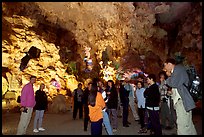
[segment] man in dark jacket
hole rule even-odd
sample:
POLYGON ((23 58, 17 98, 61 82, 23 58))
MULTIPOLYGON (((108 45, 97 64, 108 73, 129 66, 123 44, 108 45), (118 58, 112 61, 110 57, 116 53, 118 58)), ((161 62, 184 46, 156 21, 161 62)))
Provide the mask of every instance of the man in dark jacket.
POLYGON ((78 88, 75 89, 73 93, 74 101, 73 115, 73 119, 75 120, 77 115, 78 109, 79 111, 79 119, 82 119, 83 117, 83 94, 82 85, 80 82, 78 85, 78 88))
POLYGON ((146 109, 147 109, 149 113, 149 117, 151 122, 151 126, 153 126, 151 128, 155 136, 156 135, 162 135, 162 130, 160 122, 159 111, 160 95, 159 88, 157 84, 155 83, 156 79, 156 76, 153 74, 149 74, 147 78, 147 82, 149 86, 144 92, 144 96, 146 99, 146 104, 145 102, 146 109))
POLYGON ((129 91, 128 91, 125 89, 123 84, 125 84, 121 82, 120 84, 119 95, 120 93, 120 98, 123 108, 123 121, 122 119, 123 123, 123 127, 129 127, 129 126, 128 123, 129 125, 128 119, 129 109, 128 111, 129 103, 129 91))

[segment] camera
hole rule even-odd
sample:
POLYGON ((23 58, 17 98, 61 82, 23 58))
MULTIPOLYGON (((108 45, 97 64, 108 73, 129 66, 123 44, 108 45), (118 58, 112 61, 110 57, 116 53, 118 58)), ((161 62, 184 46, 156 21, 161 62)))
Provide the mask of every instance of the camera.
POLYGON ((28 108, 24 107, 22 108, 22 112, 27 113, 28 113, 28 108))
POLYGON ((164 97, 162 100, 162 102, 167 102, 167 98, 164 97))
POLYGON ((23 112, 26 113, 28 113, 28 109, 26 108, 24 108, 23 112))

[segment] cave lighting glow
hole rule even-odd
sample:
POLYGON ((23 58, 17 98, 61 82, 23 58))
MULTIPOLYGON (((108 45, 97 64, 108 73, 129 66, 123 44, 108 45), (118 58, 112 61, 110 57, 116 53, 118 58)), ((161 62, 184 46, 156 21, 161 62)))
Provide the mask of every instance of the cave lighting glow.
POLYGON ((116 74, 117 72, 114 67, 111 67, 112 61, 108 61, 108 66, 107 64, 104 68, 103 65, 103 61, 102 61, 99 63, 101 67, 101 70, 100 70, 103 75, 102 77, 105 81, 112 80, 115 82, 116 80, 116 74))

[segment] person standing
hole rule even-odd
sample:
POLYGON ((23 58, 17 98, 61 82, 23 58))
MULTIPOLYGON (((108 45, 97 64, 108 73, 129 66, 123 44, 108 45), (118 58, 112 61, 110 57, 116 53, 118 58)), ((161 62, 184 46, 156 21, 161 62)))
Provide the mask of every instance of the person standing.
POLYGON ((120 81, 116 81, 116 87, 115 85, 118 95, 118 105, 117 110, 118 118, 122 118, 122 105, 120 97, 120 81))
POLYGON ((129 93, 129 105, 133 115, 135 121, 139 121, 139 117, 138 114, 136 110, 135 98, 134 93, 134 88, 133 87, 128 80, 128 78, 125 79, 125 83, 124 87, 129 93))
POLYGON ((78 88, 74 90, 73 94, 74 98, 74 102, 73 115, 73 119, 75 120, 77 115, 78 109, 79 111, 79 119, 82 119, 83 117, 83 101, 82 103, 83 99, 83 94, 82 85, 80 82, 78 85, 78 88))
POLYGON ((102 135, 102 129, 103 115, 102 111, 105 107, 105 102, 103 98, 101 93, 99 91, 98 93, 98 88, 96 84, 93 84, 88 98, 89 115, 91 123, 91 135, 102 135))
POLYGON ((138 111, 140 122, 141 127, 139 131, 137 132, 140 133, 146 133, 147 131, 146 127, 145 129, 145 124, 144 120, 145 116, 145 103, 144 92, 145 90, 143 82, 139 81, 137 83, 136 94, 136 98, 138 107, 138 111))
POLYGON ((109 117, 113 130, 113 132, 116 132, 117 131, 118 123, 117 113, 118 99, 118 95, 117 91, 115 87, 114 81, 112 80, 108 80, 107 83, 107 87, 106 92, 108 96, 108 100, 106 104, 107 104, 108 111, 109 117))
POLYGON ((34 108, 36 110, 35 113, 34 124, 34 128, 33 132, 37 133, 37 132, 46 130, 42 127, 43 115, 44 117, 44 112, 47 108, 48 106, 48 102, 46 93, 44 91, 45 85, 42 83, 40 86, 39 90, 36 91, 35 96, 36 104, 34 108))
POLYGON ((159 74, 160 81, 159 86, 159 90, 161 95, 160 112, 161 124, 162 128, 168 129, 172 129, 174 126, 174 124, 173 115, 170 107, 172 106, 170 105, 172 101, 171 96, 167 96, 167 92, 168 88, 165 84, 165 81, 167 77, 166 73, 163 71, 162 70, 159 74), (168 125, 167 127, 167 123, 168 121, 168 125))
MULTIPOLYGON (((113 135, 113 131, 111 125, 108 113, 107 112, 107 107, 105 107, 102 112, 103 112, 103 123, 105 127, 106 131, 108 135, 113 135)), ((98 87, 98 91, 101 93, 103 98, 106 104, 108 102, 108 98, 106 94, 104 85, 102 81, 102 80, 99 79, 97 83, 98 87)))
POLYGON ((123 127, 129 127, 128 117, 129 113, 129 108, 128 110, 129 104, 129 93, 124 87, 125 82, 124 81, 120 83, 120 87, 119 92, 120 98, 123 108, 123 115, 122 113, 123 117, 122 115, 123 120, 122 118, 123 127))
POLYGON ((156 76, 153 74, 149 74, 147 77, 147 82, 149 86, 144 92, 144 96, 146 99, 146 105, 145 103, 146 109, 147 109, 149 113, 149 117, 151 122, 151 130, 153 131, 154 135, 162 135, 162 130, 160 122, 159 112, 160 96, 159 88, 155 81, 156 81, 156 76))
POLYGON ((36 103, 34 93, 33 85, 36 81, 36 77, 35 76, 31 76, 30 78, 30 82, 25 85, 22 89, 21 94, 21 103, 20 101, 21 109, 19 110, 23 111, 21 113, 20 119, 17 130, 17 135, 25 135, 26 133, 27 128, 30 122, 32 116, 33 108, 34 107, 36 103))
POLYGON ((88 101, 88 97, 90 93, 92 85, 91 81, 89 84, 88 82, 88 85, 86 89, 84 91, 84 97, 83 101, 84 109, 84 131, 87 131, 88 125, 88 121, 90 120, 89 115, 88 101))
POLYGON ((185 85, 187 85, 189 81, 188 75, 184 66, 180 63, 181 64, 176 64, 176 62, 173 58, 169 58, 165 61, 164 65, 164 69, 163 69, 169 77, 166 80, 166 84, 171 87, 172 87, 172 90, 168 90, 167 94, 172 96, 174 107, 176 111, 177 121, 176 119, 177 127, 177 134, 180 135, 197 135, 197 133, 194 125, 192 119, 192 109, 194 109, 196 107, 193 99, 185 85))

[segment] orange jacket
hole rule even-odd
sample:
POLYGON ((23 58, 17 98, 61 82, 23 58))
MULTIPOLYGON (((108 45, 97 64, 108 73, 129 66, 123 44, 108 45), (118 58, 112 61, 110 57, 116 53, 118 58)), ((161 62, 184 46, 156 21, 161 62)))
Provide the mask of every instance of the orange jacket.
POLYGON ((93 108, 90 104, 88 107, 89 107, 89 114, 90 120, 91 122, 95 122, 101 119, 102 117, 103 119, 103 115, 102 110, 105 106, 105 102, 103 98, 101 93, 99 92, 97 92, 96 101, 96 103, 94 107, 93 108))

